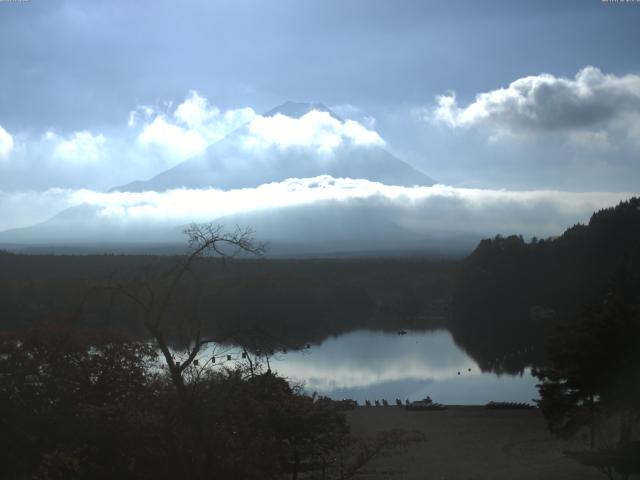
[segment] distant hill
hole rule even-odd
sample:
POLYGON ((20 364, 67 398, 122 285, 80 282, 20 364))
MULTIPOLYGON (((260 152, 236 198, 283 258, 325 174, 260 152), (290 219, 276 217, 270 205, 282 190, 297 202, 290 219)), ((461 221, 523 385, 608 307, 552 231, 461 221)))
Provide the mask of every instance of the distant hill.
POLYGON ((634 197, 614 207, 601 210, 593 214, 587 225, 574 225, 557 238, 524 240, 521 236, 498 237, 483 240, 465 261, 461 270, 454 297, 454 315, 452 326, 453 335, 479 358, 483 359, 486 367, 509 370, 521 368, 524 360, 540 359, 545 336, 559 324, 570 324, 578 318, 585 306, 602 301, 609 287, 623 277, 640 289, 640 198, 634 197), (537 354, 527 350, 530 346, 538 346, 537 354), (499 356, 501 364, 494 363, 499 356))
MULTIPOLYGON (((281 181, 287 178, 307 178, 326 174, 338 178, 357 178, 380 182, 388 185, 411 186, 432 186, 436 181, 378 146, 340 146, 335 149, 333 156, 329 161, 316 161, 317 152, 303 148, 276 149, 269 151, 266 159, 259 153, 242 148, 243 137, 249 133, 246 125, 236 130, 201 153, 145 181, 138 181, 117 187, 111 190, 135 192, 152 190, 157 191, 179 188, 216 188, 226 190, 238 188, 253 188, 265 183, 281 181)), ((334 118, 342 120, 323 104, 287 102, 263 114, 266 118, 280 114, 293 118, 299 118, 312 111, 326 112, 334 118)))
MULTIPOLYGON (((471 250, 480 237, 473 235, 467 236, 436 232, 428 237, 398 225, 392 211, 386 211, 376 204, 360 203, 339 203, 326 201, 313 204, 259 210, 212 219, 216 223, 228 226, 240 225, 252 227, 260 241, 269 243, 269 256, 356 256, 360 254, 392 256, 407 254, 425 254, 440 256, 462 256, 471 250)), ((145 248, 147 252, 180 251, 186 247, 186 238, 182 233, 188 222, 182 224, 123 220, 119 218, 101 215, 98 207, 82 205, 67 209, 45 222, 29 227, 0 232, 0 248, 9 248, 13 251, 49 252, 53 251, 78 252, 140 252, 145 248)))
POLYGON ((141 221, 137 223, 123 223, 121 219, 100 215, 100 208, 92 205, 78 205, 64 210, 47 221, 32 226, 7 230, 0 233, 0 245, 7 244, 30 245, 82 244, 111 243, 130 243, 137 244, 152 243, 184 243, 184 236, 180 233, 183 229, 179 227, 141 221))

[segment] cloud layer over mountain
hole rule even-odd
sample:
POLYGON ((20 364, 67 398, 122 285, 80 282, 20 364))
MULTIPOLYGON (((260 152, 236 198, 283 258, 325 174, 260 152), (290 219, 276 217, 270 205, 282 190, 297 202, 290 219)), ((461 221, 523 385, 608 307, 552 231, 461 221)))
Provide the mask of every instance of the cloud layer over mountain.
MULTIPOLYGON (((209 147, 227 137, 226 141, 216 152, 218 162, 224 163, 225 175, 234 176, 257 174, 261 169, 266 171, 280 169, 279 179, 300 175, 300 165, 324 165, 334 158, 336 150, 361 149, 383 147, 385 143, 378 133, 353 120, 342 120, 325 111, 312 110, 296 116, 289 116, 286 112, 265 116, 259 115, 250 107, 223 111, 192 90, 184 101, 175 106, 170 101, 157 105, 141 105, 131 111, 126 125, 119 125, 99 132, 87 130, 59 133, 51 128, 39 135, 32 132, 9 132, 0 126, 0 172, 3 188, 10 190, 57 187, 105 189, 146 178, 205 152, 209 147), (297 164, 288 172, 282 161, 283 156, 296 157, 291 162, 297 164), (237 135, 226 137, 235 130, 237 135)), ((311 175, 319 174, 311 168, 311 175)))
MULTIPOLYGON (((321 176, 316 178, 290 179, 253 188, 225 191, 210 189, 181 189, 164 192, 122 192, 102 193, 89 190, 50 190, 42 193, 0 194, 0 218, 11 218, 6 211, 20 205, 25 213, 22 226, 44 218, 43 205, 52 213, 74 205, 82 209, 48 222, 49 228, 61 230, 56 235, 69 241, 88 238, 92 235, 104 241, 122 241, 128 229, 136 233, 145 228, 149 236, 142 238, 132 235, 129 242, 154 240, 159 242, 179 239, 179 228, 189 222, 219 221, 229 226, 240 224, 254 227, 259 238, 297 243, 323 242, 322 234, 336 242, 335 249, 345 248, 346 243, 340 241, 351 237, 362 243, 361 248, 374 246, 378 240, 387 247, 403 247, 411 240, 414 246, 419 246, 420 239, 461 235, 484 236, 499 233, 543 236, 556 235, 576 222, 586 221, 594 210, 611 205, 629 197, 629 193, 578 193, 554 191, 517 191, 466 189, 437 185, 430 187, 397 187, 364 180, 343 179, 321 176), (166 239, 153 231, 172 228, 176 235, 166 239), (376 238, 364 238, 368 233, 375 232, 376 238), (35 218, 32 212, 41 212, 40 218, 35 218)), ((46 243, 48 239, 34 233, 28 243, 46 243)), ((18 241, 13 233, 0 234, 1 242, 18 241)), ((5 222, 0 228, 15 227, 5 222)))
POLYGON ((139 106, 129 114, 129 127, 142 127, 136 139, 143 146, 149 148, 156 148, 155 154, 170 154, 177 160, 183 160, 201 152, 210 145, 223 138, 235 129, 253 120, 258 116, 254 110, 250 108, 231 109, 223 112, 215 105, 210 105, 207 99, 201 96, 195 91, 191 91, 186 99, 173 110, 170 102, 161 107, 139 106))

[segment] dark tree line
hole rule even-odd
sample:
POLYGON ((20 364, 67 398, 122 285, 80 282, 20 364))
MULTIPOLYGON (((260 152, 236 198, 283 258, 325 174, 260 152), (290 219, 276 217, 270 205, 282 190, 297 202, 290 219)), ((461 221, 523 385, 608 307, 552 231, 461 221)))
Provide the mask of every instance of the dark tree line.
POLYGON ((483 368, 499 371, 516 372, 528 365, 544 362, 544 343, 558 323, 572 325, 580 320, 583 307, 604 296, 614 278, 623 270, 637 276, 640 272, 640 198, 632 198, 614 207, 602 210, 593 214, 588 224, 571 227, 557 238, 524 240, 521 236, 498 237, 483 240, 462 265, 454 295, 451 329, 457 342, 465 347, 480 363, 483 368))
POLYGON ((601 302, 591 304, 584 308, 579 321, 571 326, 561 325, 547 343, 548 363, 533 372, 541 381, 539 406, 547 420, 551 431, 564 438, 583 436, 586 449, 568 454, 585 464, 596 467, 613 479, 615 471, 623 478, 640 473, 640 282, 636 276, 624 275, 616 280, 601 302))
MULTIPOLYGON (((395 331, 402 328, 428 328, 444 324, 456 269, 455 262, 434 262, 422 260, 283 260, 244 258, 224 261, 215 260, 195 262, 192 267, 199 280, 190 275, 183 279, 173 303, 180 310, 203 316, 203 329, 212 336, 221 337, 240 326, 249 331, 258 328, 275 332, 280 340, 286 335, 288 343, 300 347, 354 329, 368 328, 395 331)), ((0 252, 0 330, 19 330, 54 316, 78 316, 78 328, 93 330, 109 329, 124 332, 133 337, 142 338, 147 334, 139 317, 141 312, 129 302, 113 301, 111 292, 94 290, 108 284, 132 285, 136 281, 141 289, 149 279, 155 288, 162 289, 163 274, 173 268, 180 257, 109 255, 65 256, 41 255, 19 255, 0 252), (93 289, 92 295, 87 299, 86 291, 93 289)), ((177 332, 169 331, 170 339, 177 343, 184 342, 177 332)))
POLYGON ((466 346, 487 370, 514 372, 528 365, 535 365, 534 374, 540 379, 538 404, 552 432, 564 438, 581 438, 585 449, 566 453, 580 462, 597 468, 611 478, 625 478, 640 473, 640 320, 640 198, 633 198, 616 206, 594 213, 587 225, 576 225, 557 238, 524 240, 520 235, 483 240, 464 262, 454 297, 454 315, 451 327, 457 341, 466 346))

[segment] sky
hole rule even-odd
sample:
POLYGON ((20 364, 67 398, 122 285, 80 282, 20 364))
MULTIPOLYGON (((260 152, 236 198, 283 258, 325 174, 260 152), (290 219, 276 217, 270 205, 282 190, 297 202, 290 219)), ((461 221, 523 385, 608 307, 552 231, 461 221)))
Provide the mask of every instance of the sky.
MULTIPOLYGON (((338 145, 381 146, 443 185, 460 197, 494 196, 499 191, 511 202, 531 194, 563 199, 549 225, 539 227, 545 234, 564 227, 568 204, 581 213, 574 220, 585 221, 590 208, 603 206, 637 192, 640 175, 640 59, 635 46, 640 43, 640 2, 569 1, 474 1, 288 0, 186 1, 0 1, 0 230, 41 222, 65 208, 98 198, 113 212, 129 212, 115 197, 99 197, 113 187, 149 178, 202 152, 242 125, 250 126, 242 147, 267 152, 289 148, 323 162, 338 145), (288 100, 324 103, 344 121, 336 123, 322 114, 298 119, 265 117, 261 114, 288 100)), ((382 187, 364 184, 372 195, 407 206, 382 187)), ((264 201, 254 188, 242 196, 244 204, 264 201)), ((284 172, 280 184, 284 192, 289 184, 284 172)), ((420 191, 408 191, 404 197, 413 199, 420 191)))

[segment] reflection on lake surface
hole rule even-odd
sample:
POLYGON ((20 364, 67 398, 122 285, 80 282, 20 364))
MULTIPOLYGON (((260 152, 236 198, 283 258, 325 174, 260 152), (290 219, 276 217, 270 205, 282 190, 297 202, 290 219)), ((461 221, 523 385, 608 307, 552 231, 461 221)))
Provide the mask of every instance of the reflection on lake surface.
POLYGON ((358 330, 325 340, 319 345, 312 345, 310 349, 277 354, 271 361, 271 369, 292 381, 303 383, 306 391, 328 396, 335 399, 352 398, 360 401, 385 398, 392 401, 396 398, 415 400, 430 396, 434 401, 447 404, 484 404, 491 400, 529 402, 538 397, 535 385, 537 381, 527 368, 522 375, 512 376, 481 372, 477 364, 455 344, 449 332, 445 330, 429 331, 408 331, 406 335, 358 330))

